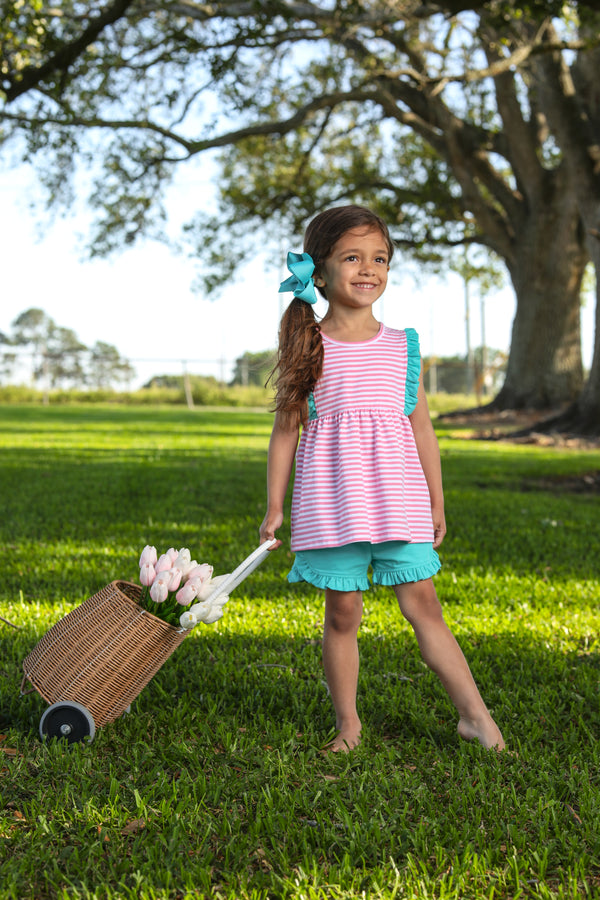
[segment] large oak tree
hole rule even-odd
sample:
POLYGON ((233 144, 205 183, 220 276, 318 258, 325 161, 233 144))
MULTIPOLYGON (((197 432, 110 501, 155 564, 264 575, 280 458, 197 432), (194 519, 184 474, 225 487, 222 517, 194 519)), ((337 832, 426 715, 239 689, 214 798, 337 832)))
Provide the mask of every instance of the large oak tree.
MULTIPOLYGON (((579 334, 579 288, 587 259, 598 263, 594 241, 600 194, 593 155, 598 118, 594 70, 596 31, 592 4, 571 4, 571 22, 549 17, 561 4, 532 3, 517 10, 511 2, 430 4, 409 0, 333 0, 328 4, 283 0, 201 3, 190 1, 115 0, 102 6, 73 0, 50 4, 37 0, 30 4, 9 3, 14 15, 2 19, 2 138, 25 141, 25 157, 40 160, 39 170, 54 202, 68 202, 69 175, 78 157, 102 166, 91 200, 98 213, 95 252, 108 252, 160 228, 164 190, 178 164, 210 148, 224 148, 220 222, 247 241, 252 229, 297 231, 305 218, 323 205, 347 199, 367 202, 385 213, 401 246, 422 252, 478 241, 504 259, 518 298, 507 380, 496 405, 546 407, 576 399, 579 425, 599 427, 598 335, 591 376, 583 386, 579 334)), ((236 262, 213 245, 211 263, 236 262)), ((202 242, 204 246, 215 223, 203 221, 202 242)))

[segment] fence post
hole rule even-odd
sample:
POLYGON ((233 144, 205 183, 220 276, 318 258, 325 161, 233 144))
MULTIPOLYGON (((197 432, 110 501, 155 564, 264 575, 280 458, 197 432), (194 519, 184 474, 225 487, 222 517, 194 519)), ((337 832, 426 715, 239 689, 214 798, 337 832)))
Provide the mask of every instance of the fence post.
POLYGON ((186 361, 182 361, 183 365, 183 378, 184 390, 187 406, 190 410, 194 408, 194 403, 189 374, 187 370, 187 365, 186 361))

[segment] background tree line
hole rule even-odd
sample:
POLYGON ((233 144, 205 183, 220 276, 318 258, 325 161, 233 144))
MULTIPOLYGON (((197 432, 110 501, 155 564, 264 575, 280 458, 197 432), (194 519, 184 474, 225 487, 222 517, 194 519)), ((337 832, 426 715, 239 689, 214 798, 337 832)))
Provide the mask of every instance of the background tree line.
POLYGON ((38 308, 30 308, 19 315, 12 324, 12 331, 8 334, 0 333, 0 373, 3 379, 10 379, 22 355, 26 354, 31 361, 31 376, 33 382, 49 389, 90 387, 96 389, 108 389, 128 383, 135 375, 135 370, 113 345, 100 341, 89 347, 83 344, 72 329, 57 325, 44 311, 38 308))
MULTIPOLYGON (((450 357, 425 356, 422 360, 425 384, 430 394, 442 393, 451 394, 475 394, 479 397, 485 397, 495 393, 501 386, 506 369, 507 357, 504 352, 486 347, 478 347, 471 351, 471 357, 457 355, 450 357)), ((233 375, 229 385, 264 387, 276 361, 276 350, 255 353, 246 352, 236 360, 233 375)))
POLYGON ((598 88, 600 19, 597 2, 548 2, 423 3, 416 0, 332 0, 330 4, 273 0, 253 3, 116 0, 102 4, 8 2, 0 29, 3 146, 15 148, 36 167, 53 205, 69 204, 77 164, 90 165, 96 180, 89 197, 97 216, 91 244, 93 254, 109 254, 145 236, 160 237, 167 217, 164 195, 177 167, 201 153, 216 151, 220 170, 218 211, 199 211, 181 238, 202 261, 205 289, 214 290, 264 240, 295 242, 311 214, 335 202, 364 202, 387 218, 399 249, 429 268, 458 268, 469 245, 482 247, 490 270, 503 266, 516 294, 517 307, 505 380, 492 404, 498 409, 528 407, 549 410, 569 405, 563 427, 600 432, 600 330, 597 326, 591 369, 586 379, 582 365, 579 309, 583 273, 590 262, 598 273, 600 262, 600 107, 598 88))

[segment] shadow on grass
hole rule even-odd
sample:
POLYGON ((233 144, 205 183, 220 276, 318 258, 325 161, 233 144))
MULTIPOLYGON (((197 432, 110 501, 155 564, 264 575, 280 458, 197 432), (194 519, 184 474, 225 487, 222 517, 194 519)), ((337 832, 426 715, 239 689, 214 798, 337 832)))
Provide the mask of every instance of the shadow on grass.
MULTIPOLYGON (((211 562, 218 572, 230 571, 256 546, 265 504, 266 452, 263 434, 239 447, 231 437, 236 427, 256 428, 257 416, 214 412, 194 420, 206 439, 212 428, 217 439, 215 444, 162 449, 155 441, 146 447, 98 447, 91 438, 88 448, 26 447, 4 454, 0 482, 3 505, 0 540, 14 563, 3 572, 2 593, 10 600, 23 592, 27 600, 64 599, 78 601, 114 578, 135 579, 138 554, 147 542, 160 548, 187 546, 199 560, 211 562)), ((466 572, 551 576, 555 578, 600 579, 600 559, 589 551, 589 535, 595 531, 597 499, 591 496, 556 494, 546 491, 520 492, 520 479, 533 472, 552 472, 559 464, 562 471, 569 461, 541 457, 510 460, 487 449, 485 453, 453 456, 448 464, 447 499, 448 535, 441 551, 445 565, 459 576, 466 572)), ((257 594, 278 592, 277 578, 261 575, 253 576, 257 594)), ((281 550, 269 569, 283 580, 291 558, 281 550)), ((111 440, 116 439, 113 410, 106 414, 97 411, 91 419, 105 424, 111 440)), ((65 420, 81 421, 81 412, 64 410, 65 420)), ((129 427, 147 422, 143 411, 132 418, 129 427)), ((279 535, 289 545, 287 523, 279 535)), ((580 468, 585 463, 576 458, 571 467, 580 468)), ((172 417, 182 427, 180 411, 172 417)))
MULTIPOLYGON (((578 601, 590 605, 598 559, 590 554, 590 535, 596 534, 596 507, 586 497, 556 497, 549 491, 519 492, 523 479, 585 466, 588 459, 477 450, 447 459, 448 535, 439 587, 455 587, 448 608, 463 613, 460 641, 485 699, 517 756, 496 755, 462 743, 456 735, 456 714, 437 679, 423 665, 410 629, 389 606, 367 618, 361 632, 360 710, 365 740, 355 754, 324 757, 319 751, 331 732, 333 717, 319 658, 322 603, 312 589, 285 585, 290 553, 277 551, 235 594, 220 627, 199 629, 167 661, 134 703, 132 713, 99 730, 92 744, 72 751, 38 741, 38 722, 47 704, 36 694, 19 697, 23 660, 49 625, 44 603, 54 601, 57 617, 114 578, 136 579, 139 551, 144 544, 187 546, 220 572, 231 570, 255 545, 264 510, 267 417, 229 413, 183 416, 182 412, 59 410, 54 421, 66 431, 72 425, 72 447, 62 433, 63 449, 52 446, 50 416, 22 416, 22 436, 46 434, 47 446, 10 449, 3 456, 0 537, 10 562, 4 568, 1 593, 10 601, 23 591, 18 633, 0 623, 0 726, 14 755, 4 754, 2 802, 5 886, 11 898, 519 896, 550 878, 556 897, 564 872, 597 885, 600 825, 597 792, 599 771, 598 653, 588 651, 585 637, 562 639, 550 630, 555 601, 565 604, 561 621, 568 622, 578 601), (548 622, 532 617, 531 579, 537 579, 544 592, 536 599, 548 622), (552 580, 588 580, 591 587, 554 593, 552 580), (477 602, 484 590, 488 610, 499 611, 498 622, 484 624, 477 602), (235 446, 236 433, 246 429, 246 446, 235 446), (167 431, 181 444, 173 449, 167 431)), ((576 635, 593 629, 582 620, 574 625, 576 635)))
MULTIPOLYGON (((182 644, 133 704, 132 713, 99 730, 93 744, 72 749, 38 741, 37 726, 45 705, 37 695, 17 698, 18 665, 4 634, 0 650, 4 665, 0 680, 4 726, 15 749, 14 776, 3 783, 2 802, 7 819, 16 810, 19 830, 11 830, 9 873, 20 897, 52 896, 67 883, 70 896, 85 897, 93 884, 112 885, 117 897, 181 896, 186 879, 205 896, 256 897, 333 896, 327 884, 340 885, 340 897, 378 896, 376 885, 401 874, 407 880, 412 863, 421 866, 418 884, 427 876, 432 893, 408 886, 405 895, 435 897, 449 867, 466 880, 447 897, 486 896, 489 885, 506 876, 511 885, 503 896, 515 896, 519 880, 555 878, 570 870, 592 878, 600 846, 597 802, 599 655, 557 653, 535 640, 472 634, 465 649, 482 691, 518 756, 500 755, 458 741, 455 715, 438 681, 424 668, 411 635, 401 630, 390 636, 365 635, 361 641, 360 708, 365 731, 362 747, 348 756, 319 753, 333 725, 316 640, 286 635, 222 635, 202 631, 182 644), (481 894, 472 894, 474 853, 480 857, 481 894), (141 894, 133 873, 141 874, 149 892, 141 894)), ((34 630, 24 629, 19 642, 26 647, 36 642, 34 630)))
MULTIPOLYGON (((193 720, 199 717, 226 734, 234 734, 241 728, 277 743, 280 730, 307 733, 315 742, 324 741, 334 723, 321 664, 320 639, 280 635, 270 636, 218 634, 196 631, 171 656, 135 701, 131 718, 138 720, 143 734, 150 720, 168 731, 170 716, 191 716, 189 733, 177 726, 180 737, 193 737, 193 720)), ((600 670, 600 654, 579 649, 559 652, 542 641, 508 634, 495 636, 472 634, 462 636, 461 644, 484 698, 508 738, 515 737, 522 746, 558 743, 572 747, 592 739, 600 727, 597 693, 600 670)), ((376 743, 430 740, 436 743, 455 742, 456 713, 436 677, 424 666, 411 630, 402 627, 392 636, 365 635, 360 638, 361 666, 358 703, 366 734, 376 743)), ((19 697, 23 659, 38 640, 33 629, 24 627, 16 639, 5 629, 0 638, 3 728, 9 726, 26 735, 35 730, 46 705, 37 693, 19 697)), ((116 736, 121 724, 106 726, 116 736)))
POLYGON ((231 571, 257 546, 259 525, 264 514, 265 461, 263 452, 242 449, 214 455, 206 451, 170 451, 159 459, 115 458, 114 452, 94 453, 94 460, 82 463, 80 452, 22 452, 12 466, 4 465, 2 475, 3 516, 0 525, 0 539, 13 564, 5 569, 1 593, 10 601, 22 592, 27 600, 39 602, 64 598, 78 602, 113 579, 135 580, 138 576, 137 561, 144 544, 154 544, 161 552, 171 546, 190 548, 193 558, 213 564, 217 573, 231 571))
POLYGON ((231 518, 264 501, 265 457, 263 451, 231 448, 224 454, 221 448, 213 453, 205 450, 132 451, 92 450, 93 459, 82 459, 82 450, 49 451, 42 449, 19 451, 11 463, 4 459, 2 469, 3 525, 15 537, 57 536, 58 529, 63 529, 68 537, 76 535, 83 539, 101 538, 104 532, 111 534, 115 524, 125 526, 156 520, 178 530, 177 521, 195 522, 197 528, 220 521, 222 516, 231 518))

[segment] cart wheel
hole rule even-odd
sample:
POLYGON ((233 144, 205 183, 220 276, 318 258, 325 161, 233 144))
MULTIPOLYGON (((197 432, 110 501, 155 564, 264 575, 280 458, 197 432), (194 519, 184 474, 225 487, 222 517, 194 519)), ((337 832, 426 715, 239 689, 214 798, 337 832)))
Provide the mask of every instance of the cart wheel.
POLYGON ((86 707, 74 701, 63 701, 51 705, 44 713, 40 721, 39 731, 42 739, 53 738, 66 739, 69 744, 86 740, 91 743, 95 734, 95 725, 93 717, 86 707))

